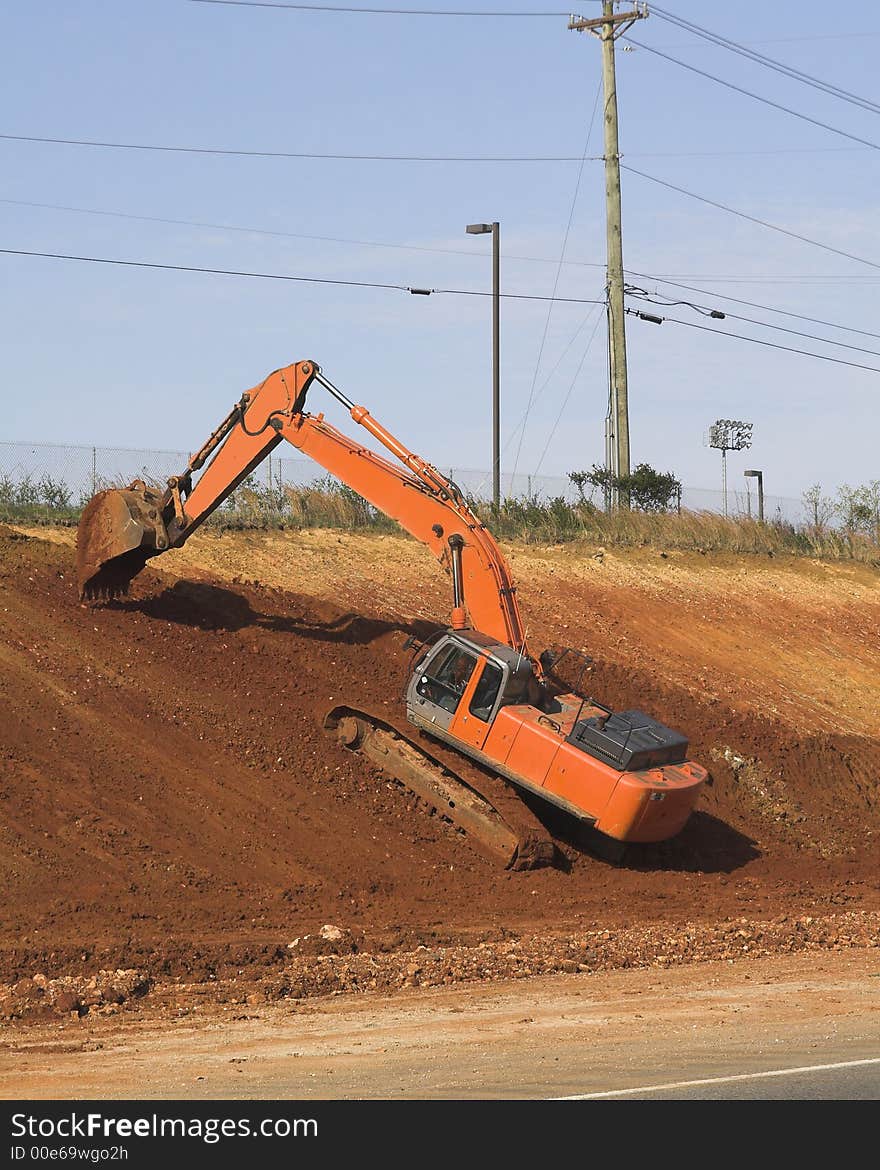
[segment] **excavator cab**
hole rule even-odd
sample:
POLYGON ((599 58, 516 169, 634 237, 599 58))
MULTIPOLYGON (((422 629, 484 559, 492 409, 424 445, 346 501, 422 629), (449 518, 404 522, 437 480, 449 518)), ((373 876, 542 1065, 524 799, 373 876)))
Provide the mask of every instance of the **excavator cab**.
POLYGON ((504 705, 530 702, 538 685, 530 659, 476 631, 449 631, 417 665, 406 691, 407 716, 412 723, 442 738, 454 721, 474 747, 481 747, 499 708, 504 705))
POLYGON ((431 720, 446 728, 457 710, 478 661, 478 654, 455 638, 447 638, 433 654, 418 675, 415 685, 416 702, 419 706, 431 711, 431 720))

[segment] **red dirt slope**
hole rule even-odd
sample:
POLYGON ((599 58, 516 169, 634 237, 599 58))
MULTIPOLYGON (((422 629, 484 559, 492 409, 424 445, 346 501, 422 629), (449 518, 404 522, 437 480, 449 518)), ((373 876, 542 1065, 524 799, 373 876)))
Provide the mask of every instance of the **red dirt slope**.
MULTIPOLYGON (((778 946, 784 949, 798 918, 877 914, 880 747, 879 739, 764 718, 734 697, 692 686, 697 662, 685 685, 607 653, 584 609, 572 608, 569 584, 542 578, 543 603, 568 613, 568 639, 595 652, 594 693, 614 706, 638 706, 691 735, 693 757, 710 767, 716 779, 685 831, 674 841, 646 849, 620 868, 562 842, 563 866, 529 873, 499 872, 436 818, 428 818, 379 773, 329 740, 319 727, 323 710, 341 698, 398 704, 409 657, 402 643, 419 622, 390 614, 384 594, 358 597, 359 615, 312 596, 212 578, 178 582, 149 568, 133 583, 131 598, 104 606, 81 605, 76 599, 72 548, 0 530, 0 879, 5 896, 0 943, 0 981, 131 966, 151 975, 207 979, 273 970, 290 958, 289 943, 331 922, 357 934, 360 952, 605 930, 655 932, 689 923, 703 937, 718 929, 728 938, 731 921, 792 923, 778 946)), ((666 601, 658 593, 652 620, 661 625, 666 601)), ((325 578, 314 586, 332 597, 334 584, 325 578)), ((649 597, 637 599, 643 617, 651 618, 649 597)))

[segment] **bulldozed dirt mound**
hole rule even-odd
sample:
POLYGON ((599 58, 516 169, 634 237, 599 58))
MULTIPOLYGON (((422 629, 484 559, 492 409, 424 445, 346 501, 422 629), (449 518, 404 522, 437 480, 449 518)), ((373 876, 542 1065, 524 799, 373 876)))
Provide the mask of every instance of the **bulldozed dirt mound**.
POLYGON ((89 1011, 83 983, 71 1010, 71 979, 115 988, 93 1005, 119 1011, 118 985, 146 987, 249 984, 278 995, 531 973, 827 947, 877 945, 880 810, 879 575, 863 568, 851 577, 808 566, 758 568, 747 582, 736 565, 658 563, 653 577, 636 558, 601 578, 610 558, 519 555, 513 565, 534 646, 563 640, 594 655, 593 694, 614 707, 637 707, 690 735, 693 756, 715 777, 685 831, 671 842, 634 851, 621 866, 595 858, 557 821, 560 865, 524 874, 500 871, 374 769, 325 736, 320 717, 336 702, 399 706, 408 667, 407 635, 424 635, 449 609, 446 580, 422 550, 405 541, 308 534, 214 538, 200 536, 136 578, 126 599, 99 606, 78 602, 70 534, 48 540, 0 530, 0 880, 5 895, 0 940, 0 1013, 13 1018, 55 1009, 52 987, 61 988, 64 1010, 89 1011), (766 686, 755 680, 765 638, 766 686))

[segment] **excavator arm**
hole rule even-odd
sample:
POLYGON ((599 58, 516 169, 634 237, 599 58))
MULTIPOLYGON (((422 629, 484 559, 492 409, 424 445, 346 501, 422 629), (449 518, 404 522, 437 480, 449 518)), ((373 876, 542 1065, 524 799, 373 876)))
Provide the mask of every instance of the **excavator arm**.
POLYGON ((315 362, 303 361, 278 370, 244 395, 180 475, 172 478, 163 494, 138 481, 127 489, 99 493, 85 509, 78 534, 78 566, 81 596, 113 596, 123 592, 148 558, 182 544, 271 452, 285 440, 396 521, 431 551, 453 578, 452 627, 472 627, 528 655, 511 573, 497 543, 467 503, 457 485, 408 449, 362 407, 354 404, 322 374, 315 362), (367 432, 387 450, 396 462, 380 455, 336 429, 319 414, 305 412, 307 393, 316 382, 329 392, 367 432), (194 485, 192 476, 202 470, 194 485))

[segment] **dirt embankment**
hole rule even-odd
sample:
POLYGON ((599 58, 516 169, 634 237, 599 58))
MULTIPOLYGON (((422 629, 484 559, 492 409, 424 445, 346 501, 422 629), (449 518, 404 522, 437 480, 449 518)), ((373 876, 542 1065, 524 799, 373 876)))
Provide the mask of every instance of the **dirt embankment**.
POLYGON ((864 567, 669 554, 515 550, 511 557, 532 644, 565 641, 593 655, 593 693, 614 707, 638 707, 691 735, 692 756, 711 768, 715 781, 682 835, 614 867, 561 839, 562 866, 528 873, 499 872, 437 818, 429 818, 379 773, 324 736, 319 717, 340 698, 398 705, 409 658, 403 642, 449 612, 448 583, 421 547, 403 540, 316 533, 197 538, 138 577, 127 600, 102 606, 78 604, 70 533, 48 540, 0 533, 0 874, 6 902, 0 933, 0 1012, 12 1017, 58 1011, 114 1011, 152 987, 157 999, 205 993, 237 999, 625 966, 877 944, 880 773, 880 575, 864 567))

